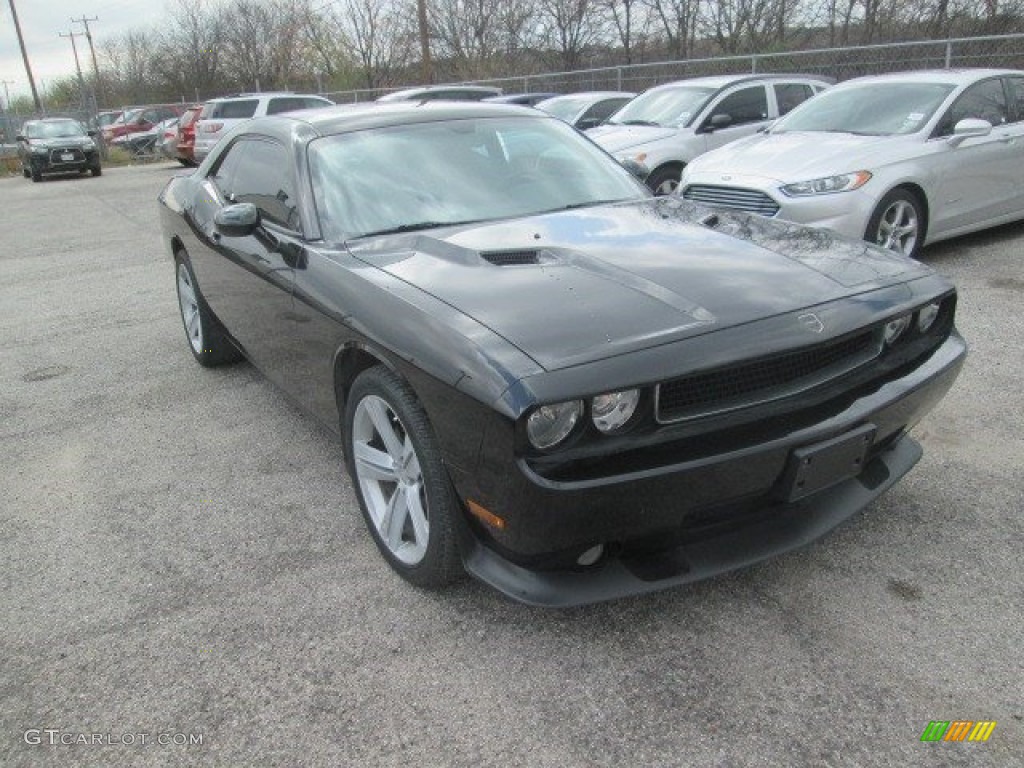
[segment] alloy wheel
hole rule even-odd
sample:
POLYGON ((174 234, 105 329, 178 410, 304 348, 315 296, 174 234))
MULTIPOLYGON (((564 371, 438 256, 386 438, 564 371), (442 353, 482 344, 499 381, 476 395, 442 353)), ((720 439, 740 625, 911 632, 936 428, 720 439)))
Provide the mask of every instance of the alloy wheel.
POLYGON ((914 206, 906 200, 897 199, 886 209, 880 218, 876 235, 876 243, 887 249, 906 255, 913 253, 918 237, 919 229, 918 214, 914 206))
POLYGON ((196 354, 201 354, 204 348, 203 330, 198 301, 194 285, 188 269, 184 262, 179 262, 177 270, 177 287, 180 310, 189 342, 196 354))

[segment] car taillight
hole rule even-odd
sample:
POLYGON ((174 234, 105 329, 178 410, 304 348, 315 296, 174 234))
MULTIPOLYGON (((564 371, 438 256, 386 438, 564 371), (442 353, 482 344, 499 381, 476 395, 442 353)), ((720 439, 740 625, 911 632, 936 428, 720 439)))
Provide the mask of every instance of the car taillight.
POLYGON ((206 133, 215 133, 220 131, 223 127, 223 123, 207 123, 202 126, 202 131, 206 133))

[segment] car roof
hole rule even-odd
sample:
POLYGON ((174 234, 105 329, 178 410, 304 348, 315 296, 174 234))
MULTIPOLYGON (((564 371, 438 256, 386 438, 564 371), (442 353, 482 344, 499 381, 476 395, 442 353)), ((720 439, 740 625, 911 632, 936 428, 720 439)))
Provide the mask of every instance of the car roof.
POLYGON ((449 85, 440 85, 416 87, 395 91, 384 95, 378 98, 378 102, 386 102, 405 100, 414 100, 417 96, 450 91, 457 91, 491 95, 502 95, 502 89, 490 86, 451 84, 449 85))
POLYGON ((576 99, 585 98, 598 99, 624 97, 632 98, 637 94, 623 91, 584 91, 559 95, 551 98, 551 101, 558 99, 576 99))
POLYGON ((209 99, 207 103, 211 102, 215 102, 219 103, 240 100, 248 100, 283 96, 308 97, 314 96, 318 98, 326 98, 318 94, 306 93, 298 93, 291 91, 269 91, 263 92, 236 94, 230 96, 220 97, 209 99))
POLYGON ((698 77, 674 81, 653 87, 649 90, 655 90, 675 88, 685 86, 702 86, 718 89, 744 82, 758 82, 795 79, 814 80, 830 83, 835 83, 834 78, 811 73, 771 73, 769 74, 753 74, 698 77))
POLYGON ((321 136, 325 136, 359 130, 461 119, 508 117, 549 120, 555 119, 546 113, 534 110, 525 110, 518 106, 483 102, 435 101, 420 102, 415 101, 387 103, 374 102, 309 109, 294 113, 255 118, 244 123, 246 132, 275 134, 283 138, 305 126, 321 136))
POLYGON ((936 69, 891 73, 861 77, 846 81, 839 85, 896 82, 910 82, 929 83, 942 82, 959 85, 967 84, 990 77, 1011 75, 1024 76, 1024 71, 1007 69, 971 68, 959 69, 936 69))

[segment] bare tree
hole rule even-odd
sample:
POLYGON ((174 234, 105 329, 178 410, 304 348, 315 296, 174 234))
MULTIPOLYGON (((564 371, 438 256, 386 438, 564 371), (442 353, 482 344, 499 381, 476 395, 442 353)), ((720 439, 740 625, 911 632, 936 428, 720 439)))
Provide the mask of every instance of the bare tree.
POLYGON ((603 30, 599 15, 594 12, 593 0, 538 0, 537 7, 538 21, 543 31, 545 44, 555 52, 562 68, 568 70, 577 68, 582 64, 584 50, 600 41, 603 30))
POLYGON ((664 34, 670 54, 676 58, 684 59, 689 56, 695 43, 700 13, 701 0, 647 0, 653 16, 660 22, 660 29, 664 34))
POLYGON ((378 0, 344 0, 341 11, 343 40, 355 59, 360 70, 365 87, 373 89, 387 84, 394 70, 408 63, 410 49, 415 46, 418 34, 403 22, 404 15, 397 6, 378 0))

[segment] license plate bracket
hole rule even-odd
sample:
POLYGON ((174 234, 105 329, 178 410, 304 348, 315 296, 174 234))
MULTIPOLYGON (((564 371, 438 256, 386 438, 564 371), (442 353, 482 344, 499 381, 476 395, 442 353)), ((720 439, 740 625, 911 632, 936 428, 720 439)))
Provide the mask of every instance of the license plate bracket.
POLYGON ((61 161, 69 162, 74 160, 74 153, 70 152, 65 152, 60 155, 61 161))
POLYGON ((794 502, 857 475, 863 470, 868 451, 873 443, 877 428, 870 423, 834 438, 793 450, 780 484, 780 495, 785 501, 794 502))

